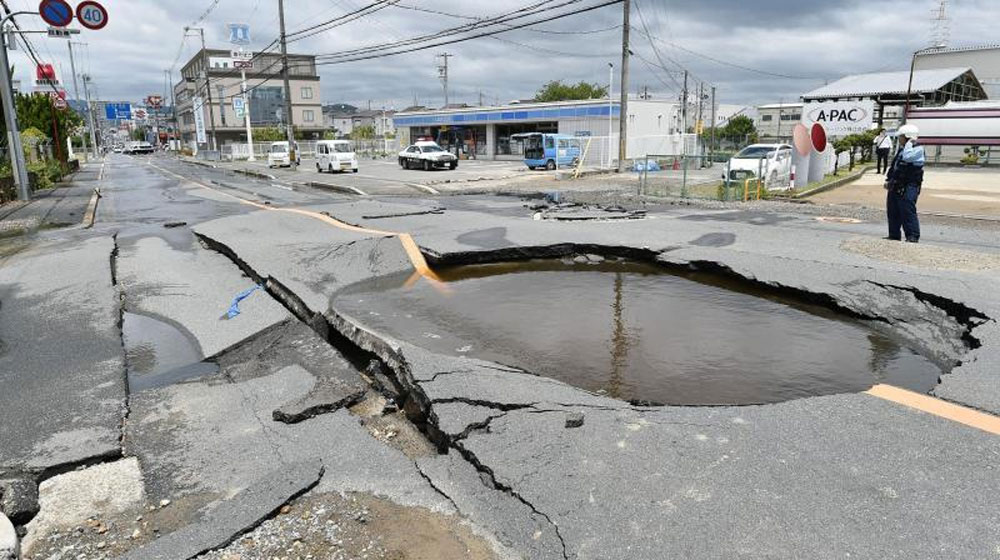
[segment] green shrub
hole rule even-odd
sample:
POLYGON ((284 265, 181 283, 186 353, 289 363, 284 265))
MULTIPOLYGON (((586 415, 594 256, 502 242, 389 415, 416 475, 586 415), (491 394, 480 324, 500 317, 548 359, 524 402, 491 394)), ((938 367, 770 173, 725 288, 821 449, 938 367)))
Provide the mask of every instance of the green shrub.
POLYGON ((47 162, 43 161, 36 161, 27 164, 27 169, 29 173, 33 173, 35 178, 34 188, 37 190, 53 188, 54 182, 51 178, 49 171, 49 166, 47 162))

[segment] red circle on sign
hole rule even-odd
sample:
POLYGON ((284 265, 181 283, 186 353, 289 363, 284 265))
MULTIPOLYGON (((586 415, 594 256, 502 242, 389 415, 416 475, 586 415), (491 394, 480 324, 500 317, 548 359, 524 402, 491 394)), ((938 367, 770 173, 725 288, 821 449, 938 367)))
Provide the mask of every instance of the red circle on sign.
POLYGON ((104 6, 97 2, 92 0, 86 0, 77 5, 76 15, 77 19, 81 25, 92 30, 99 30, 105 27, 108 22, 108 14, 104 6), (100 11, 100 17, 98 21, 94 20, 93 16, 88 16, 93 10, 100 11))
POLYGON ((64 0, 42 0, 39 5, 39 14, 45 22, 54 27, 64 27, 68 25, 72 22, 73 14, 73 8, 64 0))
POLYGON ((814 123, 812 127, 811 134, 812 143, 816 151, 823 152, 827 146, 827 136, 825 130, 822 125, 818 123, 814 123))

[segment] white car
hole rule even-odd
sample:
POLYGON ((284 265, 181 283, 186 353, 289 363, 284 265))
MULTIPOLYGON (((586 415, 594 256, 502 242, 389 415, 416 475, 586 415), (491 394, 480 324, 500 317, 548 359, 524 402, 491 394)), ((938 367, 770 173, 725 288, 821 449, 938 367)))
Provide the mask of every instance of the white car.
POLYGON ((743 184, 747 179, 754 179, 758 177, 758 172, 764 179, 765 187, 769 190, 782 190, 791 188, 790 176, 791 172, 792 146, 785 144, 753 144, 746 147, 730 159, 723 167, 722 178, 727 186, 734 184, 738 186, 743 184))
POLYGON ((359 169, 357 157, 350 142, 346 140, 322 140, 317 142, 316 149, 316 163, 317 171, 321 173, 324 171, 332 172, 337 171, 346 171, 350 170, 357 174, 359 169))
POLYGON ((299 150, 297 142, 292 144, 295 152, 295 158, 293 163, 289 149, 289 142, 285 141, 271 142, 268 154, 268 168, 280 166, 291 167, 292 164, 299 165, 301 161, 300 160, 299 150))
POLYGON ((435 142, 425 141, 420 141, 408 147, 399 153, 399 165, 405 169, 417 168, 429 171, 438 168, 448 168, 454 170, 458 165, 458 157, 446 151, 435 142))

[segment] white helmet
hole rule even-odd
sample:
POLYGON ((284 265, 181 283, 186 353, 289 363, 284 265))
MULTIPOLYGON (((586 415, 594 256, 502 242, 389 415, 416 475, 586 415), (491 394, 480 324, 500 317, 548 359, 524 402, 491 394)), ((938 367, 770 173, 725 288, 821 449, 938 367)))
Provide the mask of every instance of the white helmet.
POLYGON ((899 128, 897 132, 897 135, 906 137, 910 139, 916 140, 919 136, 919 132, 918 128, 914 125, 910 124, 905 124, 899 128))

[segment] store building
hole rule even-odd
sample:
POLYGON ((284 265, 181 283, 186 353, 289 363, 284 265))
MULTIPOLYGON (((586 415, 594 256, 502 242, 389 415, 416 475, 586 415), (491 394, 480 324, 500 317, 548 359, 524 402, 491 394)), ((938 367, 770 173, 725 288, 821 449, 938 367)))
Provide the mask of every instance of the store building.
MULTIPOLYGON (((201 96, 203 102, 202 110, 207 136, 211 143, 212 129, 210 118, 214 116, 215 131, 220 149, 228 144, 246 142, 245 119, 237 115, 232 99, 241 93, 241 71, 235 68, 230 51, 211 49, 199 52, 181 68, 182 81, 173 86, 181 136, 185 146, 192 147, 196 144, 196 125, 194 99, 201 96), (208 64, 208 77, 212 88, 211 95, 212 106, 209 110, 204 74, 206 59, 208 64)), ((252 127, 283 127, 285 119, 285 93, 281 76, 281 58, 279 53, 262 53, 253 62, 253 68, 246 70, 250 119, 252 127)), ((288 55, 290 84, 292 100, 292 123, 297 134, 307 138, 319 138, 324 130, 320 82, 314 56, 302 55, 288 55)), ((199 147, 207 150, 207 144, 199 147)))
MULTIPOLYGON (((406 111, 395 113, 393 120, 402 146, 423 138, 434 140, 460 157, 493 160, 520 160, 523 156, 521 143, 511 139, 516 134, 532 132, 555 133, 591 139, 586 162, 596 164, 606 161, 609 150, 616 158, 620 105, 617 101, 599 100, 582 100, 544 103, 521 103, 491 107, 476 107, 441 110, 406 111)), ((680 126, 680 112, 678 103, 646 100, 629 100, 629 124, 628 159, 651 154, 680 154, 683 142, 680 126)))

